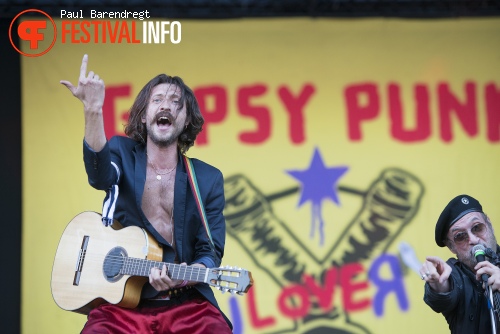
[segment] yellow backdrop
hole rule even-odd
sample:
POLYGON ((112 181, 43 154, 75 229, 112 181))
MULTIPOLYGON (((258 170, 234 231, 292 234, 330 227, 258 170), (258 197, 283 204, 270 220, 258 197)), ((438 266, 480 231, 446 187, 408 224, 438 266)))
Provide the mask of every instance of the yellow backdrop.
POLYGON ((188 153, 220 168, 225 177, 227 229, 226 254, 222 264, 246 268, 252 272, 255 284, 248 295, 237 296, 215 293, 222 308, 235 324, 235 333, 300 333, 322 328, 318 333, 332 333, 334 329, 350 333, 446 333, 446 321, 423 303, 423 282, 407 264, 408 253, 421 261, 427 254, 448 258, 451 253, 434 245, 434 224, 443 206, 454 196, 464 192, 479 198, 496 227, 500 218, 498 200, 500 85, 500 19, 427 20, 369 19, 293 19, 198 21, 182 20, 182 41, 178 44, 56 43, 47 55, 22 59, 23 184, 22 333, 79 333, 86 316, 59 309, 51 297, 50 282, 53 257, 65 225, 80 211, 100 211, 103 194, 88 186, 82 159, 83 120, 82 106, 59 82, 62 78, 77 83, 82 54, 89 53, 89 68, 104 78, 107 89, 106 122, 107 135, 123 133, 124 115, 147 80, 160 73, 180 76, 194 89, 208 118, 202 140, 188 153))

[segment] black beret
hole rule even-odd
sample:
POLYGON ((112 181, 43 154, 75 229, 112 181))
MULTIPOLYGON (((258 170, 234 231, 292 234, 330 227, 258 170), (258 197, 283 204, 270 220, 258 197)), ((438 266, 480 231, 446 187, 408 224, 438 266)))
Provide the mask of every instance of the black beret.
POLYGON ((448 204, 444 209, 440 215, 438 220, 436 224, 435 233, 435 240, 437 245, 444 248, 445 244, 443 242, 450 227, 465 215, 471 212, 483 212, 481 204, 474 198, 468 195, 463 194, 455 197, 448 204))

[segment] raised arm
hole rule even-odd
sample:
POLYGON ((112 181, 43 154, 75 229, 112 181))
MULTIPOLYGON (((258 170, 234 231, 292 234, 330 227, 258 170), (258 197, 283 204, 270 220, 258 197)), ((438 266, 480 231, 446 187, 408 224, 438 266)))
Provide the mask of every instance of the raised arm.
POLYGON ((102 111, 105 95, 105 86, 103 80, 96 74, 92 70, 87 73, 88 59, 88 55, 84 54, 80 70, 80 74, 77 88, 70 82, 65 80, 61 80, 60 83, 67 87, 75 97, 79 99, 84 104, 85 130, 85 140, 90 147, 95 151, 98 152, 102 150, 106 143, 102 111))

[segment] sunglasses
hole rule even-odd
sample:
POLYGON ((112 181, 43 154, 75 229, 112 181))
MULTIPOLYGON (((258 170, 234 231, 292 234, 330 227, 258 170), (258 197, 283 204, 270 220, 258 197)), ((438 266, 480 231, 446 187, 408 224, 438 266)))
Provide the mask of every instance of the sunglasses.
MULTIPOLYGON (((471 233, 477 237, 481 238, 485 235, 487 230, 487 226, 483 223, 477 223, 470 229, 471 233)), ((461 231, 456 233, 453 237, 453 241, 458 245, 463 244, 469 241, 469 233, 466 231, 461 231)))

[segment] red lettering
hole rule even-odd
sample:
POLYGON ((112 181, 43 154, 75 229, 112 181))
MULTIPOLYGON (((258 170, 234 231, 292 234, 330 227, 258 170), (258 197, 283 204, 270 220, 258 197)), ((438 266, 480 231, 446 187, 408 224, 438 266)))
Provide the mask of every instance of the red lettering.
POLYGON ((341 268, 340 277, 343 294, 343 300, 344 310, 348 312, 365 309, 371 305, 371 301, 367 298, 355 301, 353 297, 355 293, 364 290, 368 289, 368 282, 366 281, 355 283, 357 282, 353 282, 354 277, 363 272, 364 270, 361 264, 357 263, 350 263, 345 265, 341 268))
POLYGON ((303 278, 305 282, 306 286, 309 290, 316 298, 319 305, 324 311, 329 311, 332 305, 332 301, 334 297, 334 292, 337 274, 337 271, 335 267, 331 267, 325 274, 324 282, 324 287, 321 287, 311 275, 304 274, 303 278))
MULTIPOLYGON (((364 267, 358 263, 348 263, 339 268, 337 267, 332 267, 323 272, 322 280, 316 280, 313 275, 303 274, 303 284, 291 284, 283 288, 278 298, 277 304, 280 312, 284 317, 295 319, 303 318, 309 316, 314 303, 315 311, 317 311, 317 305, 326 313, 335 308, 334 301, 336 287, 339 286, 342 290, 342 309, 347 313, 357 311, 362 311, 371 306, 372 302, 370 298, 354 298, 357 293, 368 290, 369 286, 368 280, 359 281, 359 277, 365 277, 364 267)), ((262 319, 258 317, 255 304, 254 288, 248 292, 249 298, 249 302, 248 307, 252 324, 256 327, 270 326, 276 322, 275 318, 271 317, 267 317, 262 319)))
POLYGON ((250 320, 254 328, 261 328, 271 326, 275 324, 276 320, 275 318, 271 316, 262 318, 260 318, 257 312, 254 289, 255 291, 255 285, 248 292, 247 294, 248 298, 247 297, 248 303, 248 308, 250 315, 250 320))
MULTIPOLYGON (((116 43, 116 39, 118 34, 118 30, 119 22, 121 21, 115 21, 114 28, 114 29, 112 28, 111 23, 110 21, 106 21, 107 25, 107 28, 109 32, 110 38, 110 42, 112 43, 116 43)), ((105 37, 104 40, 103 42, 105 42, 105 37)))
MULTIPOLYGON (((123 135, 124 133, 120 133, 116 131, 116 111, 115 100, 120 97, 129 97, 131 93, 131 84, 124 84, 126 85, 106 87, 105 92, 106 97, 103 106, 103 117, 105 134, 108 139, 116 135, 123 135)), ((123 114, 126 115, 126 113, 123 114)))
POLYGON ((219 123, 226 117, 227 111, 227 94, 226 89, 222 86, 215 86, 194 89, 194 93, 199 104, 200 110, 205 120, 203 130, 197 137, 196 141, 197 145, 203 145, 208 143, 208 128, 213 123, 219 123), (209 99, 213 99, 213 109, 208 109, 209 99))
POLYGON ((90 40, 90 34, 86 27, 90 27, 90 22, 88 21, 82 21, 81 28, 83 30, 81 30, 85 37, 81 37, 80 40, 83 43, 88 43, 90 40))
POLYGON ((361 122, 373 119, 378 115, 380 107, 380 103, 376 85, 371 83, 361 84, 349 86, 345 89, 345 95, 347 111, 348 126, 349 140, 358 141, 362 139, 361 122), (361 104, 360 100, 364 95, 367 99, 366 103, 361 104))
POLYGON ((132 26, 132 43, 141 43, 141 41, 136 38, 136 21, 133 21, 131 22, 132 26))
POLYGON ((417 111, 416 120, 416 124, 413 130, 406 130, 404 127, 403 111, 400 94, 400 87, 396 84, 390 84, 388 87, 389 112, 391 121, 391 133, 394 138, 404 142, 409 142, 422 141, 430 137, 431 131, 429 103, 429 94, 426 86, 422 85, 415 85, 415 102, 417 111))
POLYGON ((124 38, 129 44, 131 42, 130 38, 130 34, 128 28, 127 22, 123 21, 121 21, 121 26, 119 39, 119 43, 123 43, 122 42, 124 38))
MULTIPOLYGON (((101 21, 91 21, 91 23, 94 27, 94 43, 98 43, 99 41, 99 27, 101 23, 101 21)), ((105 42, 105 25, 103 25, 103 36, 105 42)))
POLYGON ((297 144, 303 143, 305 140, 305 121, 303 111, 305 105, 315 91, 314 85, 309 84, 305 85, 297 98, 293 96, 288 87, 282 86, 278 89, 278 93, 289 114, 289 135, 292 143, 297 144))
POLYGON ((465 83, 466 98, 464 104, 460 103, 456 97, 451 92, 448 84, 439 84, 438 89, 438 94, 439 108, 441 137, 445 142, 449 142, 453 139, 451 119, 451 114, 454 111, 466 133, 471 137, 476 136, 478 132, 476 103, 475 84, 471 82, 465 83))
POLYGON ((280 310, 285 316, 295 319, 305 316, 308 312, 310 308, 310 303, 308 293, 304 287, 300 285, 290 285, 292 286, 285 287, 279 297, 278 305, 280 310), (298 305, 295 307, 290 303, 286 302, 291 299, 295 302, 297 298, 294 298, 294 296, 298 296, 298 305))
POLYGON ((270 137, 270 126, 271 122, 269 109, 264 106, 250 106, 250 98, 263 95, 267 91, 267 87, 264 85, 255 85, 253 86, 243 87, 238 90, 238 95, 237 100, 239 111, 241 115, 254 118, 257 123, 257 129, 252 132, 242 132, 239 137, 242 142, 252 144, 262 143, 270 137))
MULTIPOLYGON (((413 87, 414 112, 405 112, 401 92, 401 84, 391 82, 387 87, 387 104, 391 135, 393 139, 406 143, 424 141, 431 137, 432 129, 429 86, 419 83, 413 87)), ((472 82, 465 82, 465 98, 461 102, 451 91, 448 83, 442 83, 437 86, 437 95, 441 137, 444 142, 453 140, 452 125, 452 118, 456 117, 468 137, 475 137, 478 133, 478 113, 476 103, 476 84, 472 82)), ((376 119, 380 113, 380 96, 377 85, 373 83, 348 85, 344 90, 347 116, 348 134, 350 140, 355 141, 363 140, 362 127, 364 123, 376 119)), ((264 84, 238 87, 236 99, 238 112, 241 116, 252 119, 256 125, 254 130, 240 132, 239 137, 242 144, 259 144, 269 140, 271 133, 272 115, 268 106, 255 103, 256 98, 265 96, 269 88, 264 84)), ((198 101, 200 110, 205 120, 203 131, 197 137, 197 145, 207 145, 209 140, 208 134, 213 125, 223 122, 228 115, 228 89, 221 85, 212 85, 195 89, 194 93, 198 101)), ((282 85, 278 87, 277 92, 284 106, 289 119, 289 141, 294 144, 303 143, 306 138, 305 131, 306 125, 305 108, 316 90, 312 84, 304 84, 297 94, 293 94, 288 86, 282 85)), ((491 142, 500 142, 500 88, 494 83, 490 83, 484 87, 487 138, 491 142)), ((105 104, 105 128, 108 136, 117 133, 116 129, 114 99, 120 96, 130 96, 130 86, 123 91, 114 86, 107 90, 105 104)), ((91 23, 81 22, 82 34, 79 41, 87 43, 90 39, 87 28, 91 23)), ((67 24, 74 24, 63 20, 63 40, 69 32, 73 36, 79 30, 69 30, 67 24)), ((130 31, 122 27, 122 34, 130 31)), ((103 36, 107 26, 103 24, 103 36)), ((117 35, 111 35, 116 42, 117 35)))
POLYGON ((72 21, 71 27, 72 25, 71 38, 71 42, 74 43, 79 43, 79 40, 75 38, 75 35, 79 33, 80 31, 75 27, 81 22, 79 21, 72 21))
POLYGON ((490 142, 496 142, 500 141, 500 89, 497 89, 494 83, 486 84, 485 91, 485 99, 487 122, 487 137, 490 142))
POLYGON ((70 30, 68 30, 67 27, 67 25, 71 22, 63 20, 62 23, 62 43, 66 43, 66 35, 72 31, 70 30))

